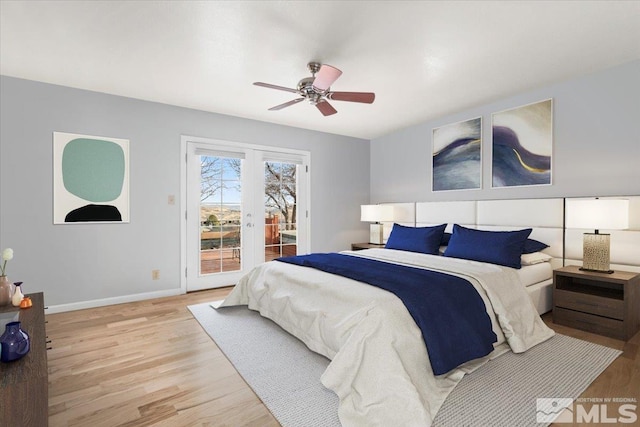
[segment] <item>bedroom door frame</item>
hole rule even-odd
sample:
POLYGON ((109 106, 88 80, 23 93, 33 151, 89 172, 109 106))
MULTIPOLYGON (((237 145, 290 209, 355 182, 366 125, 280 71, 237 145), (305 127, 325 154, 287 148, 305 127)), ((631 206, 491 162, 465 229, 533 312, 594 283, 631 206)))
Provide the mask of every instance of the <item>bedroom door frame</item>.
POLYGON ((252 268, 264 261, 265 255, 264 182, 264 162, 296 163, 303 172, 296 177, 300 193, 296 201, 298 212, 297 219, 297 254, 309 253, 310 245, 310 152, 290 149, 183 135, 181 139, 181 184, 180 207, 181 218, 180 237, 181 254, 180 271, 180 285, 183 292, 227 286, 236 283, 238 279, 252 268), (193 260, 189 260, 189 242, 193 240, 189 233, 193 233, 193 226, 188 217, 194 215, 194 207, 190 205, 189 196, 194 190, 188 191, 194 177, 189 178, 189 173, 193 174, 193 167, 188 167, 189 157, 194 157, 194 149, 223 153, 237 153, 245 159, 243 169, 241 230, 242 240, 241 249, 242 269, 235 272, 224 272, 206 275, 208 279, 204 279, 194 286, 196 280, 194 274, 201 278, 199 269, 194 273, 193 260))

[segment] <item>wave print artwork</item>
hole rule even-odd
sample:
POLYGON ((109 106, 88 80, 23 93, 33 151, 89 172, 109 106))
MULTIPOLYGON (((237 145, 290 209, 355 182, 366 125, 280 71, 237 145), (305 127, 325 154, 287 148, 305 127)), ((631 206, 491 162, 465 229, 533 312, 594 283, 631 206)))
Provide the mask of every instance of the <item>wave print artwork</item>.
POLYGON ((492 114, 492 188, 519 186, 551 185, 552 159, 552 98, 543 101, 492 114))
POLYGON ((482 121, 480 117, 447 125, 433 129, 432 170, 432 191, 438 191, 474 189, 481 189, 481 147, 482 121))
POLYGON ((520 144, 517 134, 509 128, 496 125, 493 129, 493 187, 536 185, 550 184, 551 180, 551 157, 532 153, 526 149, 520 144))
POLYGON ((480 175, 478 172, 480 169, 480 139, 467 138, 463 138, 454 141, 433 156, 433 191, 468 189, 480 188, 480 175))

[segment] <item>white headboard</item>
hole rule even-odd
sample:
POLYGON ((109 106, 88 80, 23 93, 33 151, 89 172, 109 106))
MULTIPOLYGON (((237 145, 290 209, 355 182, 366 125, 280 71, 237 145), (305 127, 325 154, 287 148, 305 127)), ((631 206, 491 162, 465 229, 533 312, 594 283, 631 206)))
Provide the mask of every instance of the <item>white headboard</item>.
MULTIPOLYGON (((453 224, 457 224, 470 228, 499 231, 498 230, 508 231, 525 228, 532 228, 531 238, 541 241, 550 246, 544 252, 555 258, 552 262, 553 268, 562 267, 563 257, 563 247, 564 199, 560 198, 551 199, 523 199, 501 200, 426 202, 415 203, 413 222, 411 214, 413 203, 392 204, 397 211, 404 212, 397 222, 403 225, 416 226, 429 226, 448 223, 446 231, 451 232, 453 224)), ((385 227, 385 238, 387 238, 391 230, 392 223, 387 223, 385 227)))
POLYGON ((416 204, 416 226, 424 226, 437 225, 447 223, 447 232, 451 232, 454 223, 469 227, 474 227, 476 223, 477 213, 477 202, 473 201, 451 201, 447 202, 424 202, 416 204))
POLYGON ((397 223, 401 225, 410 226, 415 226, 416 221, 415 212, 415 203, 411 202, 407 203, 387 203, 384 205, 390 205, 394 207, 394 222, 383 222, 384 227, 383 232, 383 238, 385 242, 388 238, 392 229, 393 223, 397 223))
MULTIPOLYGON (((552 263, 553 269, 565 265, 582 263, 582 252, 583 233, 593 230, 565 229, 565 202, 575 199, 555 198, 543 198, 541 199, 525 199, 400 203, 393 203, 398 223, 409 226, 428 226, 447 223, 447 231, 451 232, 452 224, 456 223, 467 227, 488 230, 513 230, 525 228, 532 228, 531 238, 546 243, 550 247, 542 251, 554 257, 552 263)), ((611 268, 623 270, 640 272, 640 196, 611 197, 629 199, 629 230, 601 230, 611 234, 611 268)), ((385 239, 389 236, 393 223, 385 223, 385 239)))
POLYGON ((500 200, 478 201, 477 228, 487 230, 504 230, 508 231, 525 228, 532 228, 531 238, 540 241, 550 246, 542 251, 555 258, 552 264, 555 269, 562 266, 563 253, 564 199, 560 198, 550 199, 532 199, 500 200))

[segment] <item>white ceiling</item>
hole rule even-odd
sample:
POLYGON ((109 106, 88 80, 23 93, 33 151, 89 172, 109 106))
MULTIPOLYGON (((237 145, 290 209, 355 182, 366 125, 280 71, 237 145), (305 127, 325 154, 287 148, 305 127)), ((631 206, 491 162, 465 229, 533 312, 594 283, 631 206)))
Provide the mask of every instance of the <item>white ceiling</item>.
POLYGON ((640 1, 451 1, 447 2, 391 1, 44 1, 0 1, 0 74, 344 135, 372 139, 395 130, 553 83, 640 58, 640 1), (373 105, 331 101, 339 114, 327 117, 305 102, 279 111, 266 111, 271 107, 297 97, 293 94, 251 85, 255 80, 293 88, 300 79, 309 75, 306 65, 311 59, 341 68, 343 75, 331 87, 337 91, 374 91, 377 97, 373 105))

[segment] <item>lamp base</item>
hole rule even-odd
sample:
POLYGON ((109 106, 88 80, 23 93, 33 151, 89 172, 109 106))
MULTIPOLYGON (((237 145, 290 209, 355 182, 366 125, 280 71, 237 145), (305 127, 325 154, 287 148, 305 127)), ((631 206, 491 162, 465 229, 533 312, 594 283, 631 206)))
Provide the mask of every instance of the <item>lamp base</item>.
POLYGON ((384 244, 383 243, 383 231, 384 227, 383 224, 377 223, 375 224, 370 224, 370 232, 369 243, 380 245, 384 244))
POLYGON ((599 270, 591 269, 580 267, 579 270, 584 271, 601 273, 606 274, 613 274, 614 272, 614 270, 599 270))
POLYGON ((581 270, 605 273, 610 273, 614 272, 610 268, 610 234, 588 233, 584 233, 583 244, 583 264, 581 270))

